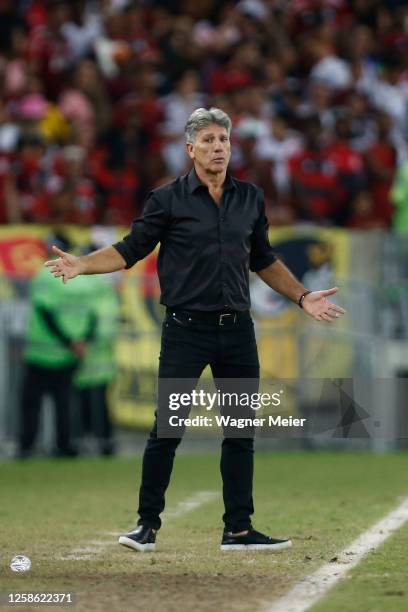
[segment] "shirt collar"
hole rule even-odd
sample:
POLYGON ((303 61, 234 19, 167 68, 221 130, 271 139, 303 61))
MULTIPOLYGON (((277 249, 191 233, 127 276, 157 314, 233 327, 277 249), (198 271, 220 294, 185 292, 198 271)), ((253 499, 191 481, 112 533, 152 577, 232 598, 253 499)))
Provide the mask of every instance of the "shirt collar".
MULTIPOLYGON (((189 191, 192 195, 198 188, 203 187, 207 187, 201 181, 198 176, 196 172, 194 166, 187 176, 188 185, 189 191)), ((235 189, 236 185, 234 180, 227 171, 224 187, 225 190, 231 189, 235 189)))

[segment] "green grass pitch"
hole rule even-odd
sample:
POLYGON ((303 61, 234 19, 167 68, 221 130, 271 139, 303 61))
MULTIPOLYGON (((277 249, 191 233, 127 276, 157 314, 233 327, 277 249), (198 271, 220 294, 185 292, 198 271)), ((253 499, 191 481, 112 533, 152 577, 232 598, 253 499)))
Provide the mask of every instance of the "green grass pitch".
MULTIPOLYGON (((176 459, 173 477, 167 496, 167 509, 183 508, 180 504, 200 491, 215 491, 218 495, 196 509, 168 518, 158 536, 158 552, 140 554, 118 545, 115 535, 135 525, 141 456, 106 459, 40 460, 0 463, 0 592, 74 592, 76 596, 75 612, 108 610, 157 612, 190 611, 255 612, 264 603, 283 595, 291 585, 326 562, 362 532, 396 506, 401 498, 408 495, 407 458, 402 452, 380 456, 367 453, 301 452, 258 452, 255 462, 254 500, 255 504, 254 526, 276 537, 292 537, 294 547, 278 555, 267 552, 220 553, 222 502, 218 454, 180 454, 176 459), (31 571, 16 574, 8 566, 15 554, 26 554, 32 562, 31 571)), ((314 608, 314 612, 393 612, 408 611, 408 585, 407 574, 408 524, 370 554, 314 608)))

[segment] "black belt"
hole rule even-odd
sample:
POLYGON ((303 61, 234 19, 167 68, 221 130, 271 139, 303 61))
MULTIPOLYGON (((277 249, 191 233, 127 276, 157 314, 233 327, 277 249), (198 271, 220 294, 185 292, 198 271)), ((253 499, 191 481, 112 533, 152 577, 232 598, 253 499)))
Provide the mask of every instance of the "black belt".
POLYGON ((166 314, 177 321, 178 320, 183 323, 204 322, 221 326, 236 324, 241 319, 249 316, 249 310, 241 311, 190 311, 171 308, 167 308, 166 314))

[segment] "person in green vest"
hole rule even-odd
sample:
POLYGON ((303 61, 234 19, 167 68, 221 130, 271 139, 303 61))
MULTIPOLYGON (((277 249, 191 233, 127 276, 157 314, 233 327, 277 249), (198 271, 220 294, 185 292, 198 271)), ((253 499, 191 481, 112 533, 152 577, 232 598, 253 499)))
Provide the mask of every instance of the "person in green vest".
POLYGON ((408 232, 408 161, 405 161, 400 165, 395 177, 393 186, 391 192, 391 198, 395 206, 395 210, 393 218, 393 226, 396 231, 401 233, 408 232))
MULTIPOLYGON (((70 424, 71 418, 71 395, 73 375, 86 353, 95 331, 96 317, 89 305, 88 281, 79 279, 79 283, 72 283, 70 290, 63 286, 42 267, 31 282, 29 292, 30 310, 24 355, 25 364, 20 409, 19 458, 31 457, 37 437, 43 396, 50 396, 53 402, 56 416, 56 438, 53 452, 55 456, 73 457, 77 455, 77 449, 72 445, 70 424)), ((71 246, 63 236, 57 236, 52 239, 65 247, 71 246)))
POLYGON ((113 437, 113 429, 109 413, 108 398, 108 389, 116 374, 114 355, 114 345, 117 332, 119 312, 119 300, 111 278, 96 275, 87 277, 87 284, 89 295, 89 302, 92 306, 96 321, 94 337, 88 346, 88 350, 74 376, 74 384, 80 410, 83 432, 95 436, 100 454, 105 456, 113 454, 115 449, 113 437))

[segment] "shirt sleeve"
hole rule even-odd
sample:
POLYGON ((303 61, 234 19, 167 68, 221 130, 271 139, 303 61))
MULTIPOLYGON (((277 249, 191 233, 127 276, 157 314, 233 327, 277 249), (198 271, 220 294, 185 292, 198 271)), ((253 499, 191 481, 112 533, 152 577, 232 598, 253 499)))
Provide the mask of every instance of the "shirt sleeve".
POLYGON ((251 271, 257 272, 267 267, 277 259, 275 254, 270 244, 268 234, 268 222, 265 213, 265 205, 262 191, 259 189, 258 196, 259 215, 252 232, 250 259, 249 266, 251 271))
POLYGON ((120 254, 124 259, 126 263, 126 269, 132 267, 136 262, 141 260, 154 250, 156 246, 162 239, 165 233, 168 221, 168 215, 162 203, 154 194, 150 194, 145 205, 141 216, 132 223, 131 232, 120 241, 112 245, 120 254))

